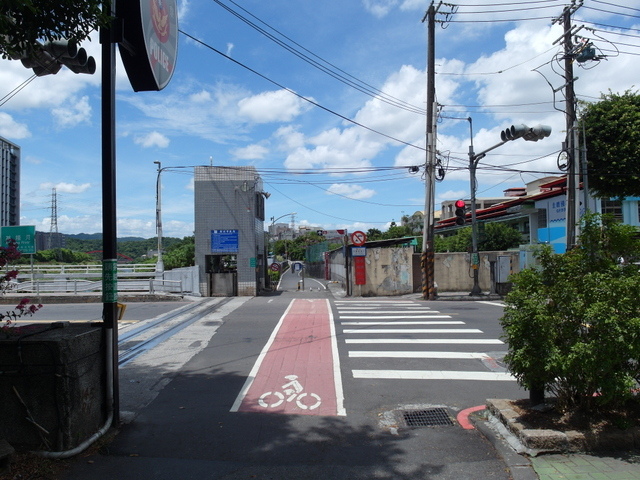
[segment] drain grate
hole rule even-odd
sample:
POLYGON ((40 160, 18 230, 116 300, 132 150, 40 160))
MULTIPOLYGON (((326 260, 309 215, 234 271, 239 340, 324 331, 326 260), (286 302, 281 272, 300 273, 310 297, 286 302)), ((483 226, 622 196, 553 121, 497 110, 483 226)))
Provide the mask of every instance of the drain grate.
POLYGON ((405 411, 403 413, 403 419, 407 427, 438 426, 453 426, 454 424, 447 412, 445 408, 430 408, 432 409, 405 411))

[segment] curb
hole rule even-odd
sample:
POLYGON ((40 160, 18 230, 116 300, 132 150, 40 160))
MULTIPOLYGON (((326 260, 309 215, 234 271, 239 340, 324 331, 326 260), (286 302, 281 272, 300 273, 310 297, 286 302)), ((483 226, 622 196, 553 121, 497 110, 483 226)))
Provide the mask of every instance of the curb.
POLYGON ((535 471, 531 462, 528 458, 521 455, 509 443, 505 443, 506 439, 500 432, 496 431, 489 422, 473 415, 471 415, 472 422, 477 429, 492 445, 509 469, 512 476, 513 480, 538 480, 539 476, 535 471))
POLYGON ((502 399, 487 399, 488 417, 492 423, 496 424, 500 433, 504 435, 507 440, 515 444, 516 451, 523 452, 531 456, 535 456, 545 453, 578 453, 582 452, 626 450, 640 447, 640 427, 636 427, 625 430, 599 433, 572 431, 564 431, 545 429, 532 429, 521 423, 518 413, 511 408, 510 400, 502 399))

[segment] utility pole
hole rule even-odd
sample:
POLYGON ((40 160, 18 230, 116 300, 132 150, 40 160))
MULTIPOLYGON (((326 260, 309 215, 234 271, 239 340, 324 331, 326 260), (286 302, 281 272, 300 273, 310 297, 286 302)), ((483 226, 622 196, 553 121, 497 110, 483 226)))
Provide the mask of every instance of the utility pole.
POLYGON ((573 72, 574 48, 572 41, 572 35, 576 32, 572 32, 571 16, 582 5, 582 1, 572 0, 572 5, 565 7, 561 17, 555 19, 552 23, 562 23, 563 27, 564 59, 565 99, 566 137, 563 147, 567 154, 568 164, 566 198, 566 249, 570 251, 576 244, 576 225, 578 217, 579 205, 577 192, 578 188, 578 171, 579 149, 577 137, 577 122, 574 83, 576 79, 573 72))
POLYGON ((423 240, 421 256, 422 286, 423 300, 436 300, 436 293, 434 271, 434 214, 435 190, 435 108, 435 16, 442 3, 441 1, 436 9, 433 0, 421 22, 427 21, 428 39, 427 66, 427 97, 426 114, 427 118, 426 137, 426 151, 425 170, 426 174, 425 185, 425 204, 423 232, 423 240))

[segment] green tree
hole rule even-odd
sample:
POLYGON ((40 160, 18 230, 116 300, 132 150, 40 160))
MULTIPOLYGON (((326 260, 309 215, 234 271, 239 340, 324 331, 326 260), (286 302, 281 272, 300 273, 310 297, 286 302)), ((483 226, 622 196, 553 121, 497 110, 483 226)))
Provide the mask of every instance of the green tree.
POLYGON ((373 241, 382 239, 383 232, 380 230, 376 228, 369 228, 367 232, 367 238, 369 241, 373 241))
POLYGON ((195 239, 194 235, 189 237, 186 237, 181 241, 170 246, 163 256, 163 261, 166 269, 171 269, 191 266, 195 265, 195 239))
POLYGON ((478 246, 480 251, 500 251, 519 246, 522 242, 522 236, 519 231, 512 227, 501 222, 484 223, 484 232, 481 233, 478 246))
POLYGON ((506 298, 506 307, 501 322, 508 347, 505 361, 520 385, 532 391, 550 392, 555 396, 561 409, 574 408, 589 412, 618 408, 633 397, 633 390, 640 379, 640 274, 636 261, 640 258, 640 242, 633 227, 618 223, 610 216, 588 215, 583 218, 579 246, 561 255, 554 254, 549 246, 544 246, 538 253, 540 268, 524 270, 512 277, 513 288, 506 298), (623 254, 626 262, 620 265, 619 259, 623 254))
POLYGON ((103 0, 85 0, 81 2, 70 0, 60 0, 53 2, 49 0, 3 0, 0 10, 0 57, 5 58, 20 58, 24 52, 32 52, 38 40, 48 41, 62 39, 75 40, 78 44, 87 39, 90 33, 102 25, 107 24, 109 17, 101 11, 103 0))
POLYGON ((640 94, 627 91, 621 95, 610 92, 602 95, 599 102, 586 104, 580 122, 585 134, 588 164, 589 186, 593 194, 600 197, 613 197, 640 196, 640 94))

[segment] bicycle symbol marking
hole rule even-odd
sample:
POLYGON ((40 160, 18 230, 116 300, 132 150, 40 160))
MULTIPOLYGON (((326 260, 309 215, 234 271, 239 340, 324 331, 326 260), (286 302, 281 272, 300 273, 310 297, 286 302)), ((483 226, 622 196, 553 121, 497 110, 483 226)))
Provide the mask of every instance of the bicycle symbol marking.
POLYGON ((288 375, 284 378, 290 381, 282 386, 282 392, 278 391, 268 392, 263 393, 258 400, 258 404, 264 408, 276 408, 281 405, 284 401, 291 402, 295 400, 296 404, 299 408, 312 410, 318 408, 321 404, 321 398, 316 394, 303 392, 304 388, 298 380, 298 375, 288 375), (315 403, 311 404, 309 403, 315 399, 315 403))

